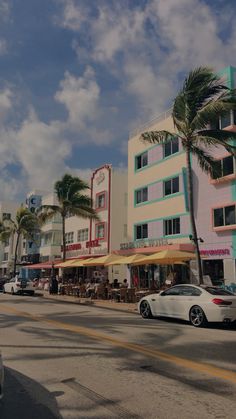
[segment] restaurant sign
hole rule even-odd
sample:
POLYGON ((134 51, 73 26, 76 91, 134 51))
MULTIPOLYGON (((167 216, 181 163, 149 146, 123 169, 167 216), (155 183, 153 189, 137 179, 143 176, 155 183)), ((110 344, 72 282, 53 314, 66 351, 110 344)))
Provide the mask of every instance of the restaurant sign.
POLYGON ((201 250, 200 251, 201 256, 221 256, 230 255, 230 249, 228 248, 221 248, 217 249, 201 250))
POLYGON ((120 246, 120 250, 134 249, 136 248, 155 247, 161 246, 168 245, 168 240, 163 238, 159 238, 161 239, 152 239, 133 241, 135 242, 121 243, 120 246))

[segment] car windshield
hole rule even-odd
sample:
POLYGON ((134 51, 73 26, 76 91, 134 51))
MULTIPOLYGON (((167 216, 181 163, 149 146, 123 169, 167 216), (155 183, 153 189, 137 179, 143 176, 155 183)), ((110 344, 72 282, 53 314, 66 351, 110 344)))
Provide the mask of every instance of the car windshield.
POLYGON ((224 296, 225 294, 225 296, 229 295, 230 296, 234 295, 233 293, 227 290, 221 288, 211 287, 206 287, 205 290, 211 294, 214 295, 220 295, 224 296))

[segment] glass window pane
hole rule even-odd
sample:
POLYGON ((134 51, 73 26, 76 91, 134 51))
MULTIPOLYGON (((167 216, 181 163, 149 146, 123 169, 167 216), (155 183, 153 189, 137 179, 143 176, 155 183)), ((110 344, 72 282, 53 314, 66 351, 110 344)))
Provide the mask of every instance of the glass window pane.
POLYGON ((143 227, 142 230, 142 238, 145 239, 143 238, 148 238, 148 228, 147 224, 145 224, 141 227, 143 227))
POLYGON ((179 150, 179 142, 177 137, 176 139, 172 140, 172 154, 177 153, 179 150))
POLYGON ((231 126, 231 122, 230 113, 229 111, 226 115, 222 116, 221 117, 221 129, 222 129, 229 126, 230 124, 231 126))
POLYGON ((136 192, 136 202, 138 205, 141 201, 142 203, 142 197, 141 190, 140 190, 136 192))
POLYGON ((235 206, 233 205, 231 206, 225 207, 225 225, 230 225, 235 224, 235 206))
POLYGON ((221 177, 222 177, 222 164, 221 160, 217 160, 219 161, 215 161, 214 167, 215 166, 213 171, 212 176, 213 179, 217 179, 221 177))
POLYGON ((233 160, 233 156, 229 156, 225 158, 224 158, 222 163, 223 169, 223 176, 226 176, 234 173, 233 160))
POLYGON ((141 156, 137 156, 139 157, 136 157, 136 168, 139 169, 142 167, 141 164, 141 156))
POLYGON ((180 234, 180 218, 176 218, 174 219, 173 220, 173 234, 180 234))
POLYGON ((165 235, 169 235, 172 234, 172 220, 165 220, 164 223, 164 233, 165 235))
POLYGON ((173 178, 172 181, 172 193, 176 193, 179 192, 179 177, 175 177, 177 178, 173 178))
POLYGON ((167 180, 169 181, 165 181, 164 184, 164 195, 167 196, 165 195, 170 195, 171 193, 171 180, 167 180))
POLYGON ((148 188, 147 187, 143 189, 143 202, 149 201, 148 200, 148 188))
POLYGON ((215 227, 222 226, 224 225, 223 210, 223 208, 216 208, 218 209, 214 209, 214 225, 215 227))
POLYGON ((146 166, 148 163, 148 154, 146 153, 145 152, 142 156, 142 166, 146 166))
POLYGON ((171 142, 166 142, 168 143, 164 144, 164 157, 166 157, 170 155, 171 155, 171 142))
POLYGON ((142 231, 141 229, 141 225, 137 225, 139 226, 136 226, 136 239, 141 239, 141 235, 142 231))

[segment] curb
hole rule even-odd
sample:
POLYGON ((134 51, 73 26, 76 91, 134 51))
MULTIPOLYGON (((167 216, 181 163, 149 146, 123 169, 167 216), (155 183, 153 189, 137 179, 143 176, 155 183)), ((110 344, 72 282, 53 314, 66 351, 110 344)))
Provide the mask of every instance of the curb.
POLYGON ((75 301, 71 300, 66 300, 55 297, 51 297, 50 295, 45 295, 42 293, 37 293, 36 296, 59 303, 61 303, 70 304, 96 308, 94 307, 105 309, 105 310, 116 311, 135 315, 139 314, 137 308, 131 309, 124 309, 117 307, 110 307, 101 305, 98 303, 91 301, 88 300, 81 302, 81 300, 79 299, 75 301))

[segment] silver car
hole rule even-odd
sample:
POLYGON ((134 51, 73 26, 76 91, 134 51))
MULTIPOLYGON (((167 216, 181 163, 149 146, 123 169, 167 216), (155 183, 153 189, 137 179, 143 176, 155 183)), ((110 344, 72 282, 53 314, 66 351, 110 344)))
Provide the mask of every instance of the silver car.
POLYGON ((0 355, 0 400, 2 399, 3 395, 3 390, 4 374, 4 370, 2 361, 1 352, 0 355))

